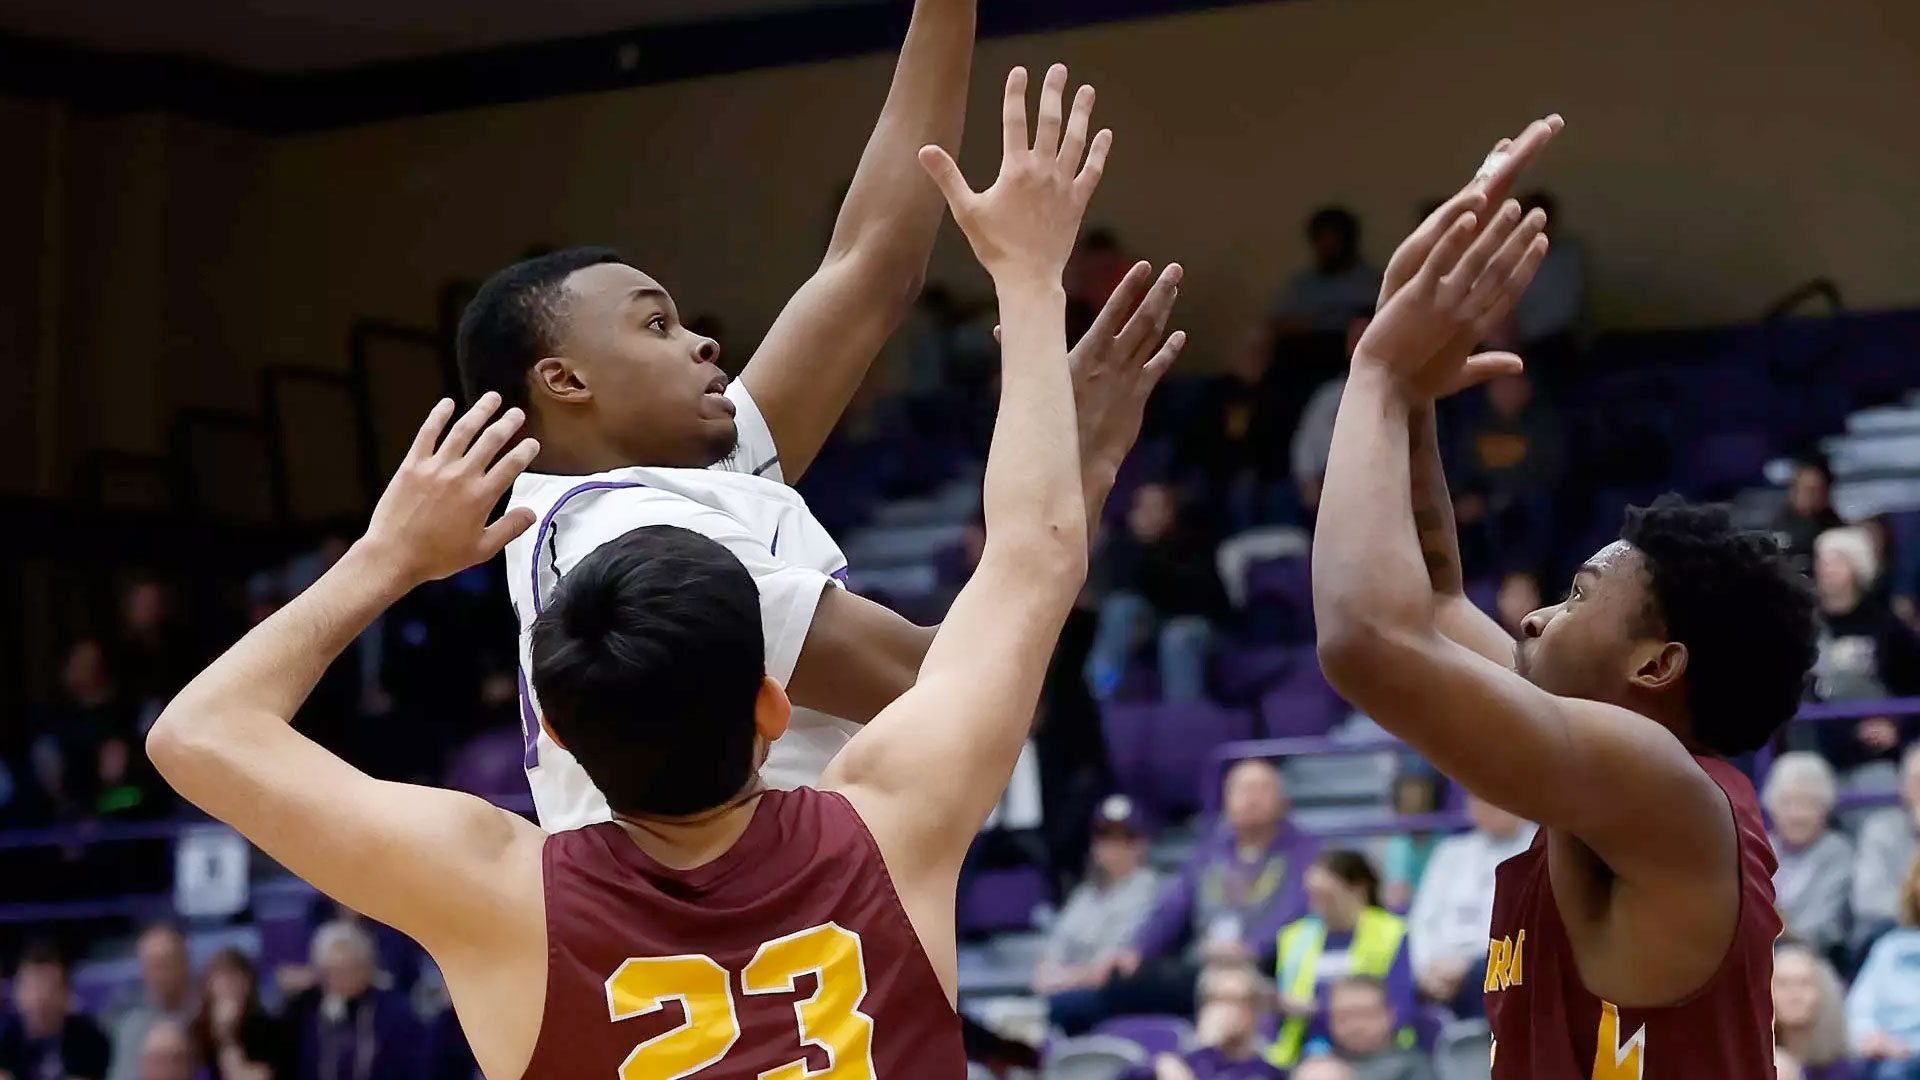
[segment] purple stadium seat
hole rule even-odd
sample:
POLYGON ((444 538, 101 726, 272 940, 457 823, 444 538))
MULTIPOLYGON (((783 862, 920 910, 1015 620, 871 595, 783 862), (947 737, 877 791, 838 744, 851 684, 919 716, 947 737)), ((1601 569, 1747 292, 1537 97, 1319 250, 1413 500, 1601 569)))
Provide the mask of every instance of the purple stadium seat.
POLYGON ((1152 733, 1160 705, 1153 703, 1131 702, 1115 702, 1104 705, 1101 710, 1101 723, 1110 766, 1117 790, 1143 802, 1147 802, 1151 786, 1152 733))
POLYGON ((1254 562, 1247 570, 1247 605, 1251 618, 1263 625, 1271 625, 1282 641, 1295 642, 1311 640, 1313 633, 1310 568, 1306 557, 1295 557, 1254 562))
POLYGON ((957 927, 962 936, 974 936, 995 932, 1028 930, 1032 927, 1034 911, 1048 900, 1050 894, 1046 877, 1040 869, 1030 866, 1016 866, 982 871, 970 877, 958 906, 957 927))
POLYGON ((1193 1026, 1187 1020, 1172 1016, 1146 1015, 1116 1017, 1102 1022, 1093 1029, 1094 1034, 1124 1038, 1140 1046, 1150 1058, 1165 1053, 1183 1053, 1188 1047, 1194 1035, 1193 1026))
POLYGON ((502 729, 477 736, 456 751, 449 763, 446 778, 446 787, 481 796, 527 795, 528 787, 523 765, 525 749, 520 732, 514 729, 502 729))
POLYGON ((1324 735, 1346 717, 1351 710, 1326 681, 1319 668, 1311 647, 1304 647, 1284 680, 1267 691, 1261 698, 1259 709, 1266 736, 1276 738, 1324 735))
POLYGON ((1151 781, 1145 802, 1166 821, 1186 816, 1201 806, 1201 784, 1210 777, 1213 750, 1222 742, 1248 738, 1252 735, 1252 718, 1247 712, 1204 703, 1170 703, 1159 705, 1150 732, 1149 762, 1151 781))
POLYGON ((1221 700, 1231 704, 1252 704, 1268 689, 1286 677, 1299 655, 1298 649, 1273 644, 1221 648, 1214 658, 1212 675, 1215 691, 1221 700))

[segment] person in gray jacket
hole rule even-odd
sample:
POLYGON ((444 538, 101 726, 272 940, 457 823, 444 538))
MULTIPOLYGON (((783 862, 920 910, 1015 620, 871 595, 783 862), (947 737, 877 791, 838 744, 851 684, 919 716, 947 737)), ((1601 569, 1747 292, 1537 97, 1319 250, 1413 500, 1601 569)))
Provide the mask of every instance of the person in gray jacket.
POLYGON ((1920 741, 1907 748, 1901 761, 1902 805, 1877 812, 1860 825, 1852 886, 1853 941, 1856 954, 1861 956, 1874 939, 1897 924, 1900 887, 1907 869, 1920 855, 1920 741))
POLYGON ((1095 814, 1089 874, 1072 893, 1050 929, 1042 957, 1034 973, 1034 991, 1047 995, 1100 988, 1111 975, 1114 957, 1128 947, 1157 900, 1162 883, 1161 876, 1145 864, 1149 838, 1141 810, 1125 795, 1112 795, 1102 802, 1095 814))
POLYGON ((1798 751, 1781 755, 1766 776, 1761 801, 1772 824, 1771 839, 1779 862, 1774 877, 1777 904, 1787 932, 1831 956, 1848 942, 1854 854, 1848 838, 1831 828, 1831 816, 1836 800, 1836 777, 1827 762, 1814 752, 1798 751))

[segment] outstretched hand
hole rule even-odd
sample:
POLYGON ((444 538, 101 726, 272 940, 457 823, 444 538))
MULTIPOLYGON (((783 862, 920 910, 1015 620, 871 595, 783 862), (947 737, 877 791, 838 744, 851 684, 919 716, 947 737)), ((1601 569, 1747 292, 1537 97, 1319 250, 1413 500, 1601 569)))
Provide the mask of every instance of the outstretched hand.
POLYGON ((432 409, 377 505, 360 545, 379 556, 409 586, 449 576, 491 558, 534 523, 533 511, 518 507, 490 525, 486 520, 501 497, 538 454, 538 441, 526 437, 501 454, 524 421, 524 413, 516 406, 488 424, 502 400, 490 391, 448 429, 455 403, 444 399, 432 409))
MULTIPOLYGON (((1415 277, 1449 229, 1465 211, 1484 219, 1486 208, 1504 206, 1521 172, 1533 162, 1565 124, 1557 114, 1533 122, 1516 138, 1499 139, 1475 176, 1455 195, 1433 211, 1397 248, 1384 271, 1378 309, 1384 311, 1394 297, 1415 277)), ((1510 300, 1489 310, 1438 353, 1420 389, 1427 396, 1444 397, 1503 374, 1523 371, 1522 358, 1510 352, 1492 352, 1470 355, 1474 346, 1502 321, 1529 282, 1535 265, 1510 300)))
POLYGON ((985 192, 973 192, 950 155, 937 145, 923 146, 918 157, 947 200, 955 218, 984 268, 997 280, 1009 276, 1058 282, 1073 247, 1088 200, 1098 185, 1112 141, 1112 131, 1104 129, 1087 140, 1095 94, 1092 86, 1081 86, 1062 130, 1062 107, 1068 69, 1056 63, 1048 72, 1041 91, 1037 120, 1030 144, 1027 125, 1027 71, 1015 66, 1008 75, 1003 106, 1003 159, 997 179, 985 192))
POLYGON ((1068 356, 1074 384, 1083 470, 1116 471, 1140 433, 1146 399, 1183 350, 1187 340, 1185 331, 1166 332, 1184 272, 1180 264, 1169 264, 1155 280, 1149 263, 1139 262, 1124 276, 1092 324, 1068 356))

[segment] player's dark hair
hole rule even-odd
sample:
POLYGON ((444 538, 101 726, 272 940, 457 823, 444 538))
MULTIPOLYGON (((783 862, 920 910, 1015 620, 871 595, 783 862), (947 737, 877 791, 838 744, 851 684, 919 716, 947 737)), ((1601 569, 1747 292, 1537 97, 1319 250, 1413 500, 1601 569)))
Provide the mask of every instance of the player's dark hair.
POLYGON ((1348 885, 1361 891, 1368 906, 1373 907, 1381 906, 1380 890, 1381 884, 1378 873, 1365 855, 1349 849, 1333 849, 1321 853, 1314 862, 1329 871, 1348 885))
POLYGON ((556 349, 565 308, 564 282, 575 271, 607 263, 627 264, 625 257, 606 247, 574 247, 526 258, 501 270, 483 284, 462 313, 456 336, 456 356, 463 391, 470 402, 490 390, 500 394, 505 406, 528 405, 527 375, 533 365, 556 349))
POLYGON ((757 587, 746 568, 717 541, 674 526, 647 526, 600 546, 565 577, 532 629, 533 686, 548 728, 574 755, 617 814, 669 816, 691 814, 722 805, 746 785, 755 766, 755 705, 764 675, 764 646, 757 587))
POLYGON ((1686 645, 1685 687, 1694 738, 1718 755, 1735 756, 1759 749, 1797 710, 1817 654, 1816 601, 1809 581, 1794 566, 1770 534, 1739 529, 1724 505, 1693 504, 1669 493, 1645 507, 1629 508, 1620 537, 1642 553, 1649 575, 1649 621, 1664 628, 1665 638, 1686 645))

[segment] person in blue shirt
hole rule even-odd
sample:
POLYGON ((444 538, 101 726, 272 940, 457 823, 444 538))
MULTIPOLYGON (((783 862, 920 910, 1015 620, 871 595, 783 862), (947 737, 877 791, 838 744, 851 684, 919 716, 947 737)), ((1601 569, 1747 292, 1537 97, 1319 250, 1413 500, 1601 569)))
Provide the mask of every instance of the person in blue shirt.
POLYGON ((1901 890, 1901 925, 1880 938, 1872 948, 1847 997, 1847 1021, 1860 1056, 1869 1062, 1866 1074, 1872 1080, 1920 1080, 1920 858, 1909 869, 1901 890))

